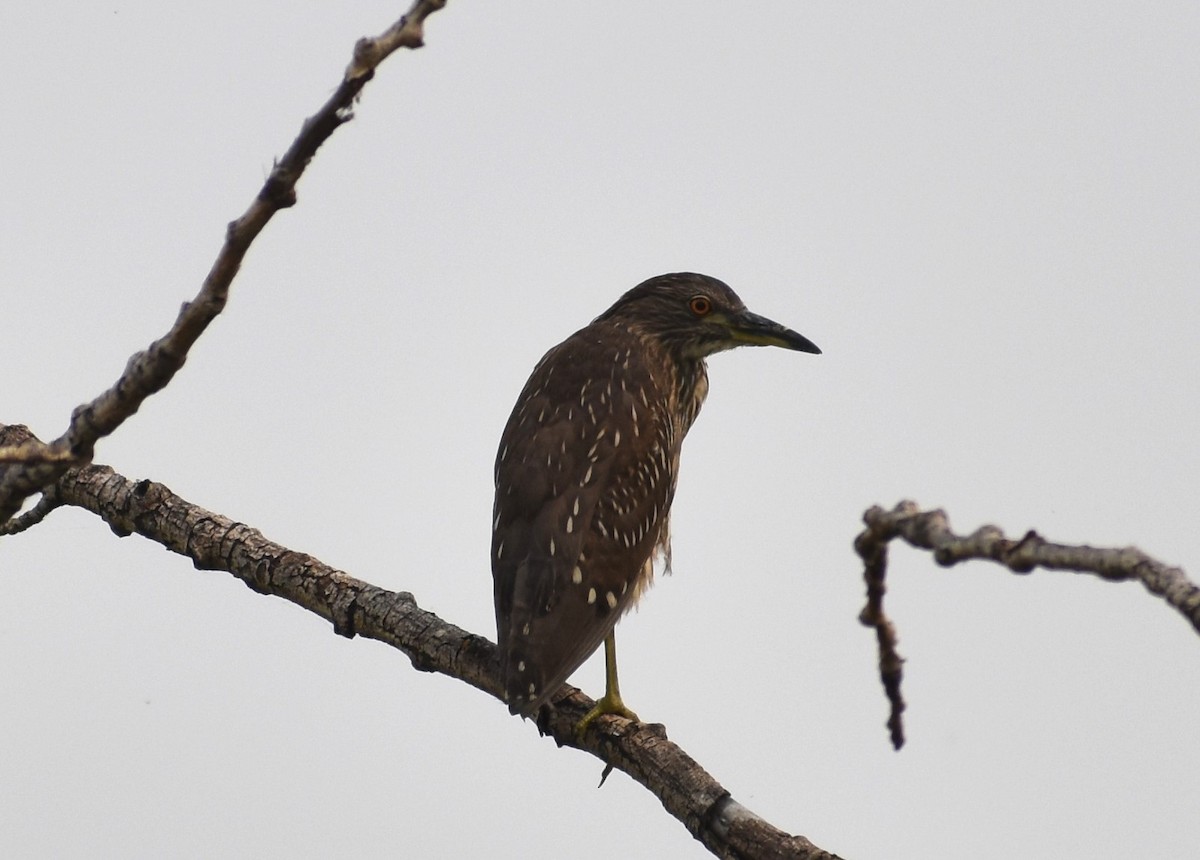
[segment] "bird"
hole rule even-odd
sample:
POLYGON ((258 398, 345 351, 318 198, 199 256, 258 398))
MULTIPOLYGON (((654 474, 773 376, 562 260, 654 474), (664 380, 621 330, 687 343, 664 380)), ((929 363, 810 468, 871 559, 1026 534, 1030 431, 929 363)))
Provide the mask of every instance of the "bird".
POLYGON ((655 276, 632 288, 592 322, 549 350, 535 367, 518 398, 502 434, 496 456, 491 558, 499 660, 505 698, 511 714, 533 717, 603 641, 606 661, 606 693, 575 727, 579 737, 597 717, 607 713, 638 720, 621 698, 617 676, 614 625, 635 604, 653 580, 655 559, 661 557, 670 571, 669 515, 678 477, 681 446, 708 393, 707 356, 743 345, 767 345, 818 355, 822 351, 805 336, 751 311, 727 284, 711 276, 687 272, 655 276))

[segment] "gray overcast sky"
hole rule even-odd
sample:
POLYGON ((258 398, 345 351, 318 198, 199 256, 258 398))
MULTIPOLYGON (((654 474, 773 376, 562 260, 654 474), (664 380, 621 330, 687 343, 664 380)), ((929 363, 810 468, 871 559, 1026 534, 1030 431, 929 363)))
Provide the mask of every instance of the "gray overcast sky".
MULTIPOLYGON (((978 563, 945 572, 915 552, 895 551, 890 602, 907 662, 908 747, 890 750, 871 634, 856 622, 864 588, 851 546, 863 509, 908 498, 946 509, 963 532, 986 522, 1063 541, 1136 546, 1200 575, 1196 529, 1200 196, 1200 7, 1195 3, 577 3, 451 3, 429 23, 426 49, 391 58, 301 183, 299 206, 278 216, 250 252, 227 310, 195 348, 183 373, 97 451, 97 460, 175 491, 380 586, 406 590, 449 621, 493 637, 488 548, 494 447, 515 396, 538 357, 647 275, 690 268, 726 279, 754 309, 802 331, 826 351, 819 357, 746 349, 712 359, 709 403, 687 442, 674 516, 675 569, 620 626, 624 694, 757 813, 848 858, 1192 858, 1200 841, 1200 642, 1185 622, 1139 587, 1046 573, 1020 578, 978 563)), ((545 741, 488 697, 450 679, 413 672, 404 656, 374 643, 342 640, 317 618, 134 538, 118 541, 93 516, 62 510, 28 535, 0 541, 0 855, 101 857, 536 856, 696 858, 706 855, 648 793, 618 773, 598 792, 599 763, 545 741)), ((277 156, 336 84, 356 38, 385 28, 397 4, 210 3, 10 3, 0 15, 0 259, 5 287, 0 336, 6 367, 2 419, 55 437, 75 406, 113 382, 129 354, 163 332, 208 270, 228 221, 242 212, 277 156)), ((573 679, 594 695, 602 689, 602 661, 592 660, 573 679)))

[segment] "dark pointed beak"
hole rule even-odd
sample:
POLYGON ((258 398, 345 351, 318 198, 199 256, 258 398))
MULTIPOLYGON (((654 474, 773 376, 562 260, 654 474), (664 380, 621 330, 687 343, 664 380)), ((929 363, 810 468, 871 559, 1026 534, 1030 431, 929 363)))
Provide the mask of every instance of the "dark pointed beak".
POLYGON ((821 354, 821 349, 804 336, 780 324, 747 310, 743 310, 729 318, 729 329, 732 339, 739 344, 775 346, 813 354, 821 354))

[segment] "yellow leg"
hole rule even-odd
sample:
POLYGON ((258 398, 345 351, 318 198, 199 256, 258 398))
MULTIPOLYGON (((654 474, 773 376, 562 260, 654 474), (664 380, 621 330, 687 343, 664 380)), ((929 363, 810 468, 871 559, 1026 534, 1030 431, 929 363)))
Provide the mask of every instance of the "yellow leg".
POLYGON ((576 727, 576 736, 581 738, 593 721, 602 715, 611 714, 621 716, 632 721, 638 721, 638 716, 624 704, 620 694, 617 674, 615 648, 615 634, 611 631, 604 641, 606 669, 606 693, 582 719, 576 727))

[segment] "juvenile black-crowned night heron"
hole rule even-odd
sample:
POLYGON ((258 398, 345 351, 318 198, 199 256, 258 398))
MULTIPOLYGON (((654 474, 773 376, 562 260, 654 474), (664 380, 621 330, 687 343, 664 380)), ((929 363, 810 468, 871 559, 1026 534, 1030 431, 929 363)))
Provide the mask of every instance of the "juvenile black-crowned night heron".
POLYGON ((603 640, 606 658, 606 693, 579 725, 580 734, 597 715, 610 713, 636 719, 621 701, 617 680, 613 627, 651 582, 656 552, 669 559, 669 511, 675 489, 682 441, 701 408, 708 389, 705 356, 742 345, 769 345, 816 354, 820 348, 798 333, 751 312, 724 282, 700 274, 680 273, 651 278, 626 293, 606 312, 544 355, 522 391, 502 436, 495 466, 495 501, 491 557, 500 660, 510 711, 526 717, 535 713, 603 640))

